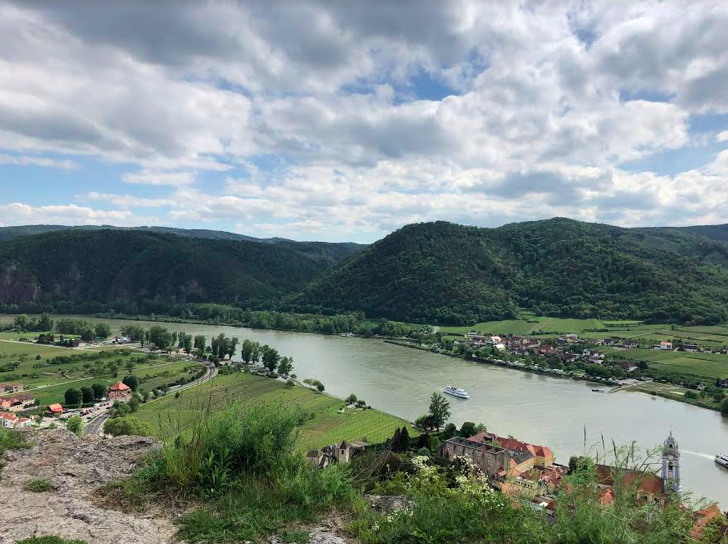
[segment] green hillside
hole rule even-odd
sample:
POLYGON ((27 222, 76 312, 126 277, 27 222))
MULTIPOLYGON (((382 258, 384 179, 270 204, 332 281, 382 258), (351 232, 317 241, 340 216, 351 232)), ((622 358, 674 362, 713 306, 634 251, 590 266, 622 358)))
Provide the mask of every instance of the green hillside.
POLYGON ((627 318, 685 321, 704 324, 725 321, 728 298, 728 244, 682 229, 626 229, 557 218, 550 220, 513 224, 494 229, 485 229, 440 222, 409 225, 395 232, 318 278, 294 299, 294 307, 308 311, 332 311, 363 310, 369 315, 411 321, 426 321, 434 323, 462 324, 514 318, 518 308, 528 308, 541 315, 612 319, 627 318))
POLYGON ((285 296, 299 291, 311 280, 341 257, 313 244, 295 248, 257 242, 203 239, 136 230, 66 230, 31 236, 23 236, 0 244, 0 301, 6 305, 35 305, 55 308, 60 311, 81 310, 91 311, 113 307, 125 312, 163 311, 169 304, 191 302, 217 302, 254 307, 259 304, 270 305, 285 296))

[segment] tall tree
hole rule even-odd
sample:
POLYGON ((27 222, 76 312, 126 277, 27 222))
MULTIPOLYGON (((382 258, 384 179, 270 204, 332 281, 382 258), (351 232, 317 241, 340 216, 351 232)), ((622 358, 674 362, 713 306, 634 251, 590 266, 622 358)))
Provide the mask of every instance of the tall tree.
POLYGON ((94 402, 95 398, 94 392, 91 387, 81 387, 82 400, 83 404, 90 404, 94 402))
POLYGON ((94 394, 94 398, 95 400, 99 400, 105 397, 106 395, 107 389, 104 385, 97 383, 96 383, 92 385, 92 389, 94 394))
POLYGON ((450 405, 446 398, 442 395, 436 392, 434 392, 431 397, 431 401, 429 409, 429 415, 432 421, 433 427, 437 429, 441 428, 445 423, 451 414, 450 405))
POLYGON ((226 347, 226 353, 230 359, 232 359, 237 349, 237 345, 239 344, 239 340, 237 337, 233 337, 229 339, 229 340, 226 347))
POLYGON ((74 388, 70 388, 64 392, 64 399, 66 406, 73 407, 80 406, 83 399, 82 394, 79 390, 74 388))
POLYGON ((241 356, 244 363, 248 364, 251 362, 253 353, 254 342, 248 339, 245 339, 242 344, 241 356))
POLYGON ((192 343, 193 339, 191 334, 185 334, 183 339, 182 340, 182 346, 181 346, 185 353, 188 355, 192 352, 192 343))
POLYGON ((262 349, 262 358, 263 364, 269 371, 274 372, 278 365, 279 359, 279 355, 276 349, 266 345, 262 349))
POLYGON ((104 323, 103 322, 95 324, 95 334, 97 338, 105 339, 111 336, 111 327, 109 323, 104 323))
POLYGON ((285 356, 280 359, 278 366, 278 373, 287 378, 291 373, 293 369, 293 358, 285 356))

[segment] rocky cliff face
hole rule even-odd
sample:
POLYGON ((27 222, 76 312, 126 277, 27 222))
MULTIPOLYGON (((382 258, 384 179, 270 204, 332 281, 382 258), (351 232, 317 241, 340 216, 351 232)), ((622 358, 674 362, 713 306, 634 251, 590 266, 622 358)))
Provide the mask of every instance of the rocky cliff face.
POLYGON ((137 437, 121 437, 105 440, 95 437, 81 439, 64 429, 29 433, 30 448, 6 452, 6 465, 0 474, 0 494, 3 498, 0 510, 0 544, 11 544, 18 540, 35 536, 56 535, 64 538, 85 540, 88 544, 152 544, 172 542, 175 531, 172 521, 156 512, 143 515, 125 513, 102 508, 92 496, 92 492, 108 482, 128 477, 138 465, 158 444, 154 439, 137 437), (27 491, 23 488, 29 481, 46 478, 54 485, 54 490, 40 493, 27 491))
MULTIPOLYGON (((84 541, 88 544, 182 544, 175 538, 176 530, 174 519, 178 513, 166 510, 164 504, 142 514, 122 512, 105 508, 93 494, 104 484, 129 477, 151 452, 160 445, 156 439, 137 437, 119 437, 107 439, 91 436, 81 439, 64 429, 42 431, 33 431, 26 433, 31 448, 7 451, 3 460, 7 463, 0 473, 0 544, 12 544, 21 539, 51 535, 84 541), (32 492, 25 489, 27 483, 39 479, 49 480, 55 489, 45 492, 32 492)), ((341 522, 335 518, 309 528, 309 544, 352 544, 341 536, 341 522)), ((283 544, 276 536, 268 538, 269 544, 283 544)))

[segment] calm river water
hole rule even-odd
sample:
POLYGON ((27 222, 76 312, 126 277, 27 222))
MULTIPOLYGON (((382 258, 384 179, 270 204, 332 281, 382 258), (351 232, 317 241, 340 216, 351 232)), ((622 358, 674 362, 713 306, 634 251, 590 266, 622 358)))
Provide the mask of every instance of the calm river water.
MULTIPOLYGON (((354 392, 374 407, 412 421, 427 411, 430 395, 450 384, 465 388, 472 395, 470 400, 451 398, 452 421, 458 425, 465 421, 482 422, 488 430, 552 448, 558 461, 566 465, 571 455, 592 451, 604 439, 609 448, 612 439, 619 445, 626 445, 635 440, 641 448, 651 448, 660 444, 671 430, 678 440, 682 455, 682 490, 719 501, 723 509, 728 509, 728 472, 714 464, 713 455, 728 452, 728 419, 715 412, 639 393, 623 392, 612 394, 593 393, 589 384, 470 362, 442 355, 387 344, 380 340, 202 325, 162 324, 168 328, 211 337, 220 333, 254 340, 274 346, 282 355, 293 356, 295 372, 300 379, 313 378, 321 380, 329 393, 342 397, 354 392)), ((117 331, 126 321, 112 321, 112 327, 117 331)), ((153 322, 135 322, 148 328, 153 322)))

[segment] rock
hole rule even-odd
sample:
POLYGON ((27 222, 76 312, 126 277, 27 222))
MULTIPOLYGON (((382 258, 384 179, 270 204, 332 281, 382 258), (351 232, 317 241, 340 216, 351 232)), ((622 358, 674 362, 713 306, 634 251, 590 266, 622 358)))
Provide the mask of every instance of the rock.
POLYGON ((111 481, 129 477, 150 452, 161 445, 155 439, 138 437, 120 437, 104 440, 94 436, 81 439, 64 429, 28 432, 27 436, 32 448, 8 451, 5 457, 7 464, 0 475, 0 493, 5 499, 0 510, 0 544, 12 544, 17 540, 34 536, 55 535, 65 538, 85 540, 89 544, 164 544, 174 542, 175 528, 171 520, 160 513, 155 516, 126 513, 100 508, 89 495, 98 488, 111 481), (22 486, 32 479, 47 478, 56 487, 55 491, 40 493, 25 491, 22 486))
POLYGON ((367 499, 374 510, 381 512, 396 512, 405 509, 410 509, 414 507, 413 501, 409 500, 404 496, 367 495, 367 499))

